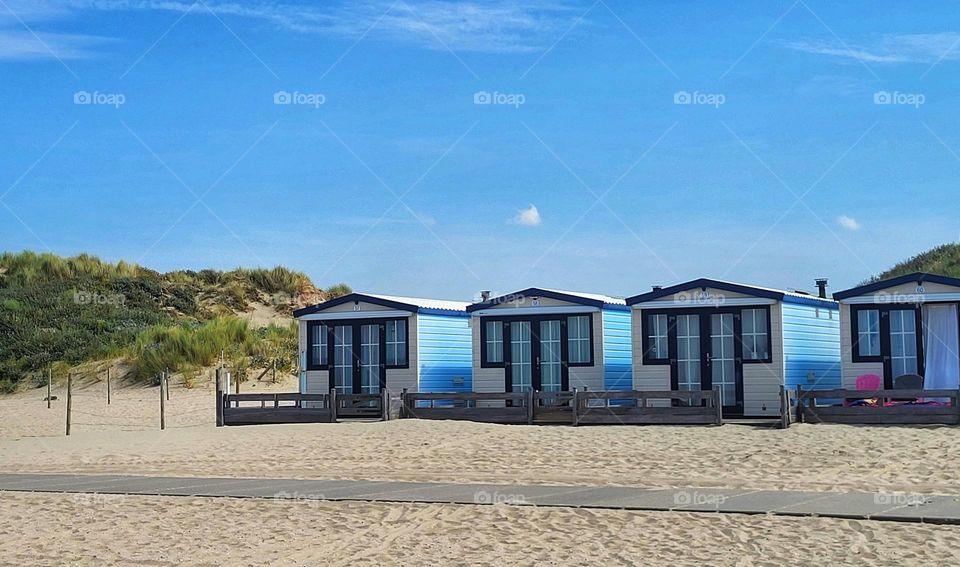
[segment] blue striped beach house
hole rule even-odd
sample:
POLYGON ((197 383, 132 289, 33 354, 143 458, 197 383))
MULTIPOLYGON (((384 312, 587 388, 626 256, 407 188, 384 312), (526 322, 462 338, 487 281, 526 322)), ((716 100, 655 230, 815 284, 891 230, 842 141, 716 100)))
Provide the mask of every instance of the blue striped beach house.
POLYGON ((666 288, 655 286, 652 291, 625 300, 632 310, 633 334, 633 383, 636 390, 721 390, 724 417, 758 417, 779 415, 781 388, 828 389, 841 388, 840 317, 838 303, 826 297, 826 280, 817 280, 819 294, 773 289, 708 279, 698 279, 666 288))
POLYGON ((360 293, 351 294, 295 311, 294 316, 298 320, 301 361, 300 393, 326 393, 335 388, 338 393, 380 393, 385 389, 395 395, 406 389, 412 392, 470 392, 472 387, 470 314, 466 311, 468 302, 427 299, 360 293))

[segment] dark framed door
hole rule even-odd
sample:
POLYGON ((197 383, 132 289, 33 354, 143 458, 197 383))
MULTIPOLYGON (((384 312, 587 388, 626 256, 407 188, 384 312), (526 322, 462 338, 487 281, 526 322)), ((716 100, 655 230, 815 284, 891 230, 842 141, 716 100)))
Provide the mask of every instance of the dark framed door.
POLYGON ((384 322, 358 322, 337 322, 329 326, 329 341, 332 352, 330 369, 330 387, 343 394, 380 393, 386 386, 386 345, 384 340, 385 326, 384 322))
POLYGON ((922 320, 921 309, 910 307, 902 309, 885 309, 880 312, 880 343, 884 369, 884 387, 891 390, 894 386, 894 379, 905 374, 913 374, 924 375, 924 366, 922 342, 922 320))
POLYGON ((566 317, 556 316, 504 318, 504 354, 505 388, 506 392, 524 392, 532 389, 540 391, 567 391, 569 387, 569 363, 567 339, 566 317))
POLYGON ((742 342, 736 338, 741 336, 740 312, 731 310, 704 309, 672 312, 668 317, 668 329, 669 351, 674 355, 670 357, 671 379, 671 389, 676 390, 712 390, 715 386, 719 389, 724 416, 743 415, 743 371, 742 342))

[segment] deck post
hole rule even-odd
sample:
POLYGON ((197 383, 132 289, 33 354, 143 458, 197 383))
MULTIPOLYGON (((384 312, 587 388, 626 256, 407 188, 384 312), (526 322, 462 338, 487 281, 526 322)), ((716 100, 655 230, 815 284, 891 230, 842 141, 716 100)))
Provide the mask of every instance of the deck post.
POLYGON ((716 419, 715 424, 719 426, 723 424, 722 409, 722 398, 719 386, 713 389, 713 402, 716 409, 716 419))
POLYGON ((399 417, 401 419, 405 419, 410 417, 410 413, 408 405, 408 389, 403 387, 401 394, 401 405, 399 417))
POLYGON ((536 393, 532 387, 527 393, 527 419, 528 425, 532 425, 534 422, 534 415, 536 404, 536 400, 537 398, 536 393))
POLYGON ((223 387, 222 368, 217 368, 215 382, 216 380, 216 426, 220 427, 224 426, 224 421, 223 414, 224 410, 223 387))
POLYGON ((337 414, 338 407, 337 392, 335 387, 330 390, 329 405, 330 403, 331 421, 333 423, 337 423, 338 419, 337 414))
POLYGON ((381 393, 381 421, 389 421, 390 417, 390 392, 385 387, 381 393))
POLYGON ((797 419, 798 423, 805 423, 805 404, 803 394, 803 390, 801 385, 797 385, 796 389, 797 405, 797 419))
POLYGON ((572 425, 576 427, 579 425, 580 397, 580 391, 575 388, 573 394, 573 398, 572 425))
POLYGON ((165 374, 161 371, 160 378, 160 385, 159 392, 160 398, 159 402, 160 402, 159 408, 160 412, 160 429, 163 430, 165 429, 165 381, 166 383, 165 374))
POLYGON ((781 384, 779 389, 780 403, 780 416, 781 420, 780 429, 786 429, 790 426, 789 405, 788 392, 785 385, 781 384))
POLYGON ((955 393, 951 401, 953 405, 957 415, 957 424, 960 425, 960 388, 955 393))
POLYGON ((69 436, 71 428, 71 420, 72 398, 72 372, 68 372, 67 388, 66 411, 66 435, 69 436))

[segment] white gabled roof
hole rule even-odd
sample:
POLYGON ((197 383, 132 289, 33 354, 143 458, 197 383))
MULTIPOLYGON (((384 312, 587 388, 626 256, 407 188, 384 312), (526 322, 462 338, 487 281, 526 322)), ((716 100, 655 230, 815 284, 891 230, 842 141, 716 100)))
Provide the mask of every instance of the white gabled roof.
POLYGON ((465 311, 470 302, 410 297, 358 292, 361 295, 382 299, 382 300, 413 305, 419 308, 461 311, 465 311))
POLYGON ((618 297, 601 294, 562 290, 547 288, 539 288, 545 291, 579 297, 602 302, 607 304, 616 305, 626 305, 625 298, 618 297))

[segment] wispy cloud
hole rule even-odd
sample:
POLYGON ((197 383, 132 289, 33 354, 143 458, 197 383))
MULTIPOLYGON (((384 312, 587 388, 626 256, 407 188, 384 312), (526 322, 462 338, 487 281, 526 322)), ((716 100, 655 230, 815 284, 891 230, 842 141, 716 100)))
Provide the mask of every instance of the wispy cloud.
POLYGON ((843 43, 837 40, 798 40, 780 42, 786 48, 808 53, 828 56, 847 61, 883 64, 900 64, 909 63, 932 64, 942 60, 960 60, 960 33, 951 32, 924 34, 886 34, 872 41, 843 43))
POLYGON ((354 39, 359 38, 369 31, 368 37, 406 42, 430 49, 500 53, 537 51, 545 48, 558 32, 566 28, 576 17, 576 11, 566 4, 554 3, 517 3, 500 0, 488 2, 425 0, 378 0, 325 5, 264 2, 239 3, 210 0, 198 5, 188 0, 68 0, 71 6, 78 9, 122 11, 157 11, 190 12, 198 16, 212 12, 218 16, 247 18, 266 22, 280 29, 300 33, 333 35, 354 39))
POLYGON ((861 229, 861 225, 856 219, 846 215, 842 215, 837 218, 837 224, 843 228, 850 231, 856 231, 861 229))
POLYGON ((0 7, 0 60, 69 59, 79 59, 95 56, 98 47, 110 41, 108 38, 80 34, 51 32, 48 28, 51 21, 68 17, 72 14, 70 7, 61 2, 52 2, 48 0, 4 0, 0 7))
POLYGON ((512 223, 523 226, 539 226, 542 221, 539 211, 534 204, 530 204, 527 208, 518 210, 516 215, 511 220, 512 223))

